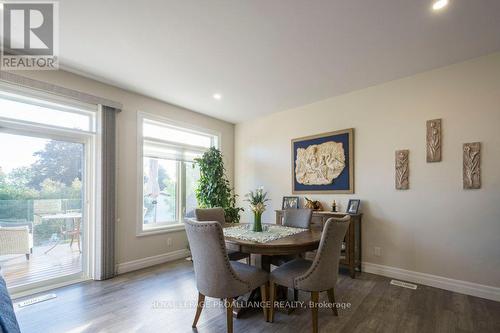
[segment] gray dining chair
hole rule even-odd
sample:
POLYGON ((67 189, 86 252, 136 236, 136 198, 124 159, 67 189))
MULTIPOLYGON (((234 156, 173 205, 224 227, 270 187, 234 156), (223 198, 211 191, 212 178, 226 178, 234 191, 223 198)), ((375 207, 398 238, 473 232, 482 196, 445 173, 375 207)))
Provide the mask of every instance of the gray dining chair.
POLYGON ((312 209, 285 209, 283 216, 283 225, 285 226, 299 228, 309 229, 310 227, 312 215, 312 209))
POLYGON ((270 279, 270 296, 271 306, 269 316, 270 321, 273 322, 274 318, 274 301, 276 297, 276 288, 278 285, 299 290, 306 291, 311 293, 313 332, 318 332, 318 307, 313 305, 319 302, 319 292, 327 291, 334 315, 338 316, 338 312, 335 304, 334 290, 337 280, 342 241, 346 234, 350 221, 350 216, 348 215, 342 218, 332 218, 328 219, 324 226, 320 243, 315 257, 313 261, 302 259, 296 259, 286 263, 271 272, 270 279))
MULTIPOLYGON (((310 228, 313 209, 286 209, 284 212, 282 225, 289 227, 308 229, 310 228)), ((271 264, 275 266, 279 266, 287 262, 302 256, 302 254, 297 255, 285 255, 273 256, 271 259, 271 264)), ((298 291, 294 289, 294 300, 297 301, 298 299, 298 291)))
MULTIPOLYGON (((297 228, 310 229, 312 214, 313 211, 310 209, 288 209, 284 211, 282 225, 284 226, 297 228)), ((286 255, 281 255, 279 256, 273 256, 271 260, 271 264, 277 266, 294 259, 298 256, 286 255)))
MULTIPOLYGON (((263 302, 267 302, 268 288, 268 273, 255 267, 238 262, 229 260, 225 246, 223 231, 221 224, 217 222, 199 222, 187 220, 185 226, 193 260, 197 289, 199 293, 196 314, 193 322, 192 327, 195 328, 203 308, 205 297, 212 297, 226 300, 226 309, 227 331, 230 333, 233 331, 232 312, 234 298, 245 294, 259 287, 261 288, 263 302)), ((268 313, 266 307, 263 307, 265 321, 268 321, 268 313)))
MULTIPOLYGON (((197 221, 214 221, 219 222, 222 226, 225 222, 225 216, 224 209, 219 207, 214 208, 199 208, 195 209, 195 216, 197 221)), ((251 263, 251 256, 250 254, 232 250, 228 250, 228 256, 230 260, 234 261, 238 261, 244 259, 246 259, 247 264, 250 265, 251 263)))

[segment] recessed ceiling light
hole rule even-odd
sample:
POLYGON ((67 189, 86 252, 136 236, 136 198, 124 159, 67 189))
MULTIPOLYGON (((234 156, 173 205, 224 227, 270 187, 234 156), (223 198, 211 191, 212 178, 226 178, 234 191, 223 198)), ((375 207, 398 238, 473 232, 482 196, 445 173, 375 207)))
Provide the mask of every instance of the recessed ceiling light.
POLYGON ((213 98, 217 100, 221 100, 222 99, 222 95, 218 93, 215 93, 213 96, 213 98))
POLYGON ((432 9, 436 11, 439 10, 440 10, 447 6, 449 2, 448 0, 438 0, 434 2, 432 6, 432 9))

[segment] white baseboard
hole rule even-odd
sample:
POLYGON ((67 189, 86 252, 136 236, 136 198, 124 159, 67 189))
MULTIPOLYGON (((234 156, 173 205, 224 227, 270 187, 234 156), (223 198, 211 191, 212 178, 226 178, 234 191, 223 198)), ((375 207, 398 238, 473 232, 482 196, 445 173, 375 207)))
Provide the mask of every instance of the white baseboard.
POLYGON ((429 286, 447 290, 468 295, 479 297, 496 301, 500 301, 500 288, 459 280, 452 279, 434 275, 407 270, 394 267, 365 262, 361 264, 363 272, 371 273, 388 277, 411 282, 429 286))
POLYGON ((121 274, 133 271, 152 266, 176 260, 184 258, 190 256, 190 251, 186 249, 182 249, 162 254, 144 258, 130 261, 122 263, 116 265, 116 270, 117 274, 121 274))

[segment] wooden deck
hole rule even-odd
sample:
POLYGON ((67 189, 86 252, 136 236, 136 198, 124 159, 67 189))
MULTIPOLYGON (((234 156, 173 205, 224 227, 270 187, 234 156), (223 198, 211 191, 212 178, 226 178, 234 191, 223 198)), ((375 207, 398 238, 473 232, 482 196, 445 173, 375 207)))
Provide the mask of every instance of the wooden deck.
POLYGON ((78 273, 82 271, 82 256, 77 247, 74 243, 72 250, 67 243, 62 243, 57 246, 46 254, 44 252, 48 250, 51 246, 34 247, 33 253, 27 261, 25 255, 18 255, 0 256, 0 265, 2 274, 6 281, 8 287, 15 287, 59 277, 78 273))

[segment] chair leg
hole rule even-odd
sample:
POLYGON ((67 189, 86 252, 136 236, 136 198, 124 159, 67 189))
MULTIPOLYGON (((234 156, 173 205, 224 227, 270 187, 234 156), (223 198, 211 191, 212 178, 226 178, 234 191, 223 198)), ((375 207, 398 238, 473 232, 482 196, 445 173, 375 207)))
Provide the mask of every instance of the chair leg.
POLYGON ((194 328, 196 328, 197 323, 201 314, 204 304, 205 299, 205 295, 199 293, 198 298, 197 307, 195 317, 192 326, 194 328))
POLYGON ((313 333, 317 333, 318 331, 318 308, 319 296, 319 292, 311 292, 311 302, 312 308, 311 306, 312 316, 312 321, 313 333))
POLYGON ((274 282, 270 282, 269 295, 270 301, 269 314, 268 312, 269 322, 271 322, 271 324, 274 320, 275 303, 276 297, 276 286, 277 286, 274 282))
POLYGON ((246 259, 247 264, 250 265, 251 265, 251 256, 250 253, 246 259))
POLYGON ((328 295, 329 302, 331 303, 333 314, 336 316, 338 316, 338 310, 336 306, 335 298, 334 293, 334 288, 332 288, 327 291, 328 295))
POLYGON ((227 303, 226 313, 227 323, 227 333, 233 333, 233 298, 228 298, 226 299, 227 303))
POLYGON ((265 320, 267 323, 269 320, 268 311, 268 296, 269 282, 266 283, 260 287, 262 301, 263 307, 263 312, 265 320))
POLYGON ((296 289, 294 289, 294 301, 297 302, 298 300, 298 290, 296 289))

